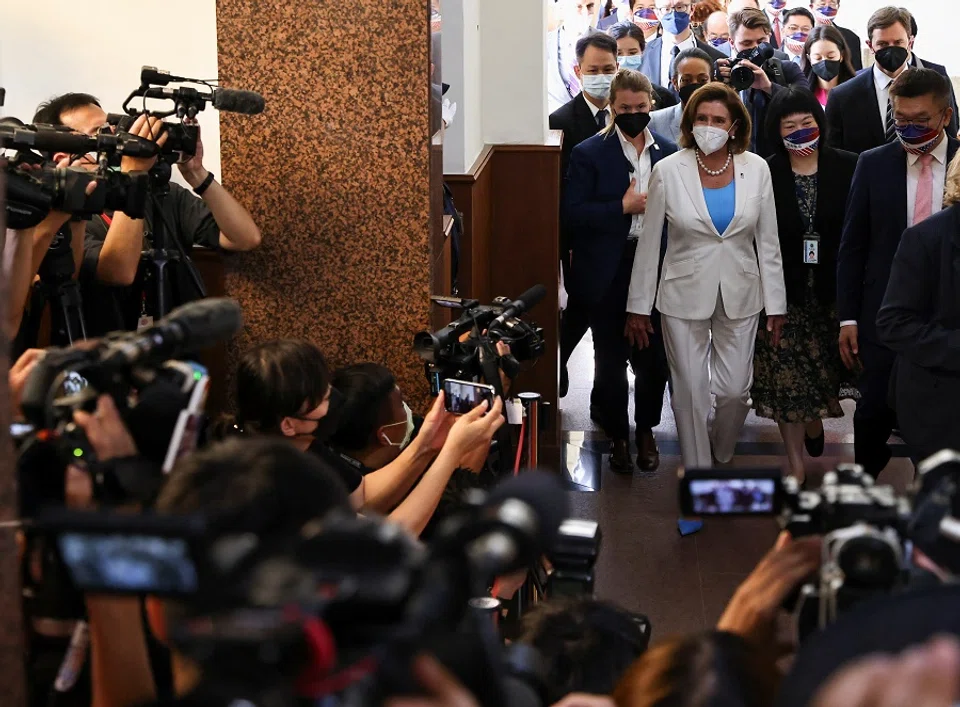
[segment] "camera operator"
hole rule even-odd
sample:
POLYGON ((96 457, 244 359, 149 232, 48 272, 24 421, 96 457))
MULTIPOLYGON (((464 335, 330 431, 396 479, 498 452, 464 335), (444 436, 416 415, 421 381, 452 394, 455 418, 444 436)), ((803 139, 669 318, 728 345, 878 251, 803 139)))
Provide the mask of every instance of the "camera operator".
MULTIPOLYGON (((331 375, 320 349, 304 341, 279 340, 258 345, 241 356, 236 377, 236 397, 238 412, 231 427, 244 434, 277 435, 284 437, 299 449, 317 454, 333 467, 349 491, 354 508, 384 514, 417 536, 423 531, 436 509, 451 476, 476 449, 488 450, 494 434, 504 423, 502 401, 498 398, 488 412, 485 402, 459 419, 445 412, 442 393, 426 416, 419 433, 391 463, 364 475, 356 466, 348 464, 326 444, 336 427, 342 395, 331 384, 331 375)), ((221 424, 221 433, 230 431, 221 424)))
MULTIPOLYGON (((149 207, 145 219, 131 219, 120 211, 97 216, 87 225, 82 271, 83 281, 111 287, 87 287, 88 332, 97 335, 118 329, 134 330, 142 317, 156 315, 149 308, 156 275, 141 259, 142 252, 152 246, 153 216, 149 207)), ((175 229, 166 236, 178 239, 187 253, 195 245, 230 251, 248 251, 260 246, 261 234, 247 210, 237 202, 203 165, 203 148, 198 129, 197 149, 194 156, 184 155, 177 168, 197 196, 172 182, 163 204, 164 222, 175 229)), ((96 98, 88 94, 68 93, 51 100, 40 107, 36 121, 68 127, 80 133, 95 135, 106 125, 107 117, 96 98)), ((198 298, 199 294, 184 267, 175 267, 171 285, 173 307, 198 298)), ((162 145, 165 141, 161 121, 140 115, 129 132, 162 145)), ((121 161, 121 172, 150 171, 157 158, 133 158, 124 156, 121 161)))
POLYGON ((773 95, 785 86, 802 85, 805 81, 802 70, 795 64, 772 55, 772 49, 767 40, 772 31, 769 20, 762 10, 746 8, 729 16, 730 42, 739 59, 718 59, 715 64, 716 77, 726 83, 731 83, 731 70, 734 65, 743 66, 754 73, 754 83, 740 91, 740 96, 751 116, 753 128, 751 140, 751 151, 765 158, 774 154, 774 146, 769 143, 764 134, 767 108, 773 95), (760 66, 744 57, 759 51, 762 55, 771 54, 760 66))

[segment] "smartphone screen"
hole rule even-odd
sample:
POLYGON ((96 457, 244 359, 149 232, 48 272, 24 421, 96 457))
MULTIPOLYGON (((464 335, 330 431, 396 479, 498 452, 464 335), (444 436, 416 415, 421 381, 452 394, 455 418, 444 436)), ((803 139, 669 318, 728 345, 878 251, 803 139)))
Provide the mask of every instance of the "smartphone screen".
POLYGON ((716 515, 735 514, 739 515, 770 514, 777 512, 779 485, 775 479, 715 479, 690 479, 689 484, 689 510, 695 515, 716 515))
POLYGON ((187 541, 183 538, 148 535, 127 535, 69 531, 59 535, 57 539, 61 556, 71 575, 75 586, 81 591, 98 591, 122 593, 149 593, 171 595, 189 595, 196 592, 199 584, 197 571, 187 541))
POLYGON ((444 381, 445 401, 446 410, 455 414, 464 414, 470 412, 484 400, 488 401, 488 405, 492 405, 495 393, 492 386, 477 383, 448 379, 444 381))

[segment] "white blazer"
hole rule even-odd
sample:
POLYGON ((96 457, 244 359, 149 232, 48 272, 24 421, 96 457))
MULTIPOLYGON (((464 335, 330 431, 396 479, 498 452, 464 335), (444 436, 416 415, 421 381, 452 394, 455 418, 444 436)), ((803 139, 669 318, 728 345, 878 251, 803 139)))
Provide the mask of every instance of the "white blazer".
POLYGON ((715 310, 719 289, 726 314, 731 319, 747 318, 765 309, 768 315, 786 314, 786 298, 772 181, 766 160, 749 152, 734 156, 736 207, 734 218, 722 235, 717 231, 707 209, 695 153, 692 149, 685 149, 658 162, 650 178, 646 212, 634 262, 627 307, 628 312, 649 315, 655 305, 664 315, 687 320, 708 320, 715 310), (657 275, 662 232, 665 220, 668 225, 668 243, 657 295, 657 275))

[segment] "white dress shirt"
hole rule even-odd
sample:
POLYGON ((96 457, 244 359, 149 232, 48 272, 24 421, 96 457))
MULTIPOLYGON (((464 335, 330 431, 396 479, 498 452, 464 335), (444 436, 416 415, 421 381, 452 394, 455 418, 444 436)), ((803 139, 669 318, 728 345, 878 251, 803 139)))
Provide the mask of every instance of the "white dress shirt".
POLYGON ((584 99, 590 110, 595 119, 597 115, 601 110, 607 110, 607 121, 609 122, 610 115, 611 115, 610 111, 609 104, 603 108, 597 107, 589 98, 585 92, 584 95, 584 99))
MULTIPOLYGON (((644 129, 644 147, 641 153, 638 153, 635 147, 617 126, 615 129, 625 156, 634 169, 630 176, 631 180, 636 180, 636 193, 643 194, 647 192, 652 168, 652 161, 650 151, 654 144, 654 138, 649 129, 644 129)), ((637 240, 642 232, 643 222, 643 214, 633 214, 632 219, 628 240, 637 240)))
MULTIPOLYGON (((931 164, 933 175, 933 195, 932 214, 936 214, 943 209, 947 163, 948 140, 945 135, 940 144, 930 153, 934 158, 931 164)), ((909 228, 913 223, 916 199, 922 166, 919 161, 919 155, 906 153, 907 165, 907 200, 906 204, 907 214, 907 224, 909 228)), ((857 325, 857 320, 845 320, 840 323, 841 327, 853 325, 857 325)))
POLYGON ((886 130, 886 121, 887 107, 889 99, 889 88, 894 79, 882 72, 876 63, 872 68, 873 74, 878 106, 881 120, 881 124, 886 130))
POLYGON ((677 46, 681 52, 688 49, 697 48, 696 37, 693 33, 685 40, 676 44, 673 43, 674 37, 665 33, 662 38, 661 53, 661 78, 659 82, 661 86, 671 86, 670 71, 674 57, 673 52, 674 46, 677 46))
MULTIPOLYGON (((940 143, 931 153, 934 159, 931 163, 933 175, 933 194, 932 215, 942 211, 946 176, 948 140, 945 135, 940 143)), ((907 153, 907 224, 909 228, 914 221, 915 206, 922 166, 919 160, 919 155, 907 153)))

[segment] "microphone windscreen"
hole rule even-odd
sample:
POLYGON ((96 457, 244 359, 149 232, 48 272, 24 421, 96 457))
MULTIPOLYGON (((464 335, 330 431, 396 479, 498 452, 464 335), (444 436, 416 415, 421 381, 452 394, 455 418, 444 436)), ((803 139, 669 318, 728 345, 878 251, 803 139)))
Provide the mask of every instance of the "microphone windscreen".
POLYGON ((532 509, 537 518, 538 532, 538 545, 541 551, 550 550, 555 544, 561 524, 569 515, 569 500, 562 483, 556 475, 544 472, 528 471, 514 477, 496 486, 491 492, 485 504, 486 507, 494 508, 508 499, 515 499, 523 502, 532 509))
POLYGON ((173 325, 180 329, 181 349, 188 351, 197 351, 207 348, 233 336, 240 331, 243 325, 241 307, 237 301, 229 298, 208 298, 186 304, 174 310, 155 326, 162 327, 173 325))
POLYGON ((538 284, 530 288, 521 295, 517 301, 524 305, 518 310, 518 314, 527 311, 540 302, 545 296, 547 291, 544 285, 538 284))
POLYGON ((265 100, 261 94, 251 91, 218 88, 214 90, 212 104, 218 110, 239 113, 249 115, 254 115, 262 113, 265 107, 265 100))

